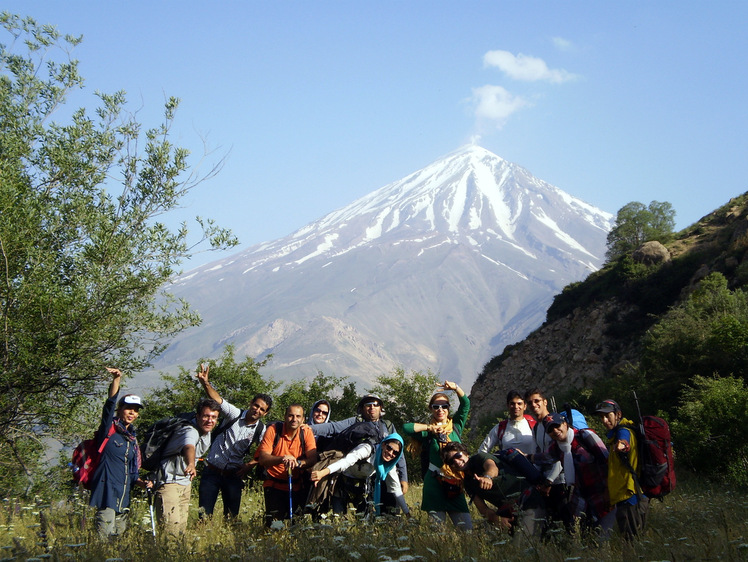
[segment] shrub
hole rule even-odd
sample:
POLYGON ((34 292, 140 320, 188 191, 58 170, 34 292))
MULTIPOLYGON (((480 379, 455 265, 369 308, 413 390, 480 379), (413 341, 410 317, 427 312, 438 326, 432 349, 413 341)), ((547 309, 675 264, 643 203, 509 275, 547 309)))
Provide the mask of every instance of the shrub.
POLYGON ((743 380, 734 377, 712 378, 696 376, 692 386, 684 390, 682 400, 677 412, 677 417, 671 425, 678 459, 702 474, 735 483, 744 486, 748 483, 748 435, 745 430, 748 425, 748 388, 743 380))

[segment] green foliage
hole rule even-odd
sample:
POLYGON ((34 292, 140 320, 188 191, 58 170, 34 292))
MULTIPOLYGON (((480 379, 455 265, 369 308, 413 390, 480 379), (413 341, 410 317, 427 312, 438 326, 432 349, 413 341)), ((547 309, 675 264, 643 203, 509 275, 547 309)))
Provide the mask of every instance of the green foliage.
MULTIPOLYGON (((429 371, 425 373, 418 371, 412 371, 407 374, 403 367, 398 367, 390 374, 382 374, 376 378, 377 384, 370 391, 383 399, 385 406, 386 418, 392 421, 398 432, 402 434, 402 428, 405 423, 427 421, 429 414, 427 410, 428 402, 440 381, 436 375, 429 371)), ((420 482, 421 478, 420 458, 414 458, 409 454, 405 454, 408 472, 408 478, 410 482, 420 482)), ((408 439, 404 437, 407 446, 408 439)))
POLYGON ((403 367, 398 367, 390 374, 382 374, 375 379, 377 383, 370 391, 380 396, 385 404, 386 417, 393 422, 396 428, 401 429, 404 423, 416 421, 420 422, 426 419, 428 402, 439 383, 439 378, 429 371, 425 373, 418 371, 412 371, 407 374, 403 367))
MULTIPOLYGON (((237 362, 234 356, 234 346, 227 345, 218 359, 201 359, 194 370, 180 366, 178 375, 165 374, 161 377, 165 385, 150 392, 144 397, 146 406, 142 411, 138 424, 143 428, 160 419, 173 416, 179 413, 195 411, 198 402, 206 397, 202 387, 195 377, 195 373, 200 363, 210 364, 210 382, 223 398, 239 408, 246 408, 257 393, 273 394, 281 385, 271 379, 267 379, 260 374, 260 369, 266 365, 267 360, 258 362, 247 356, 243 361, 237 362)), ((270 415, 278 413, 277 404, 274 402, 270 415)))
POLYGON ((354 415, 358 401, 358 397, 354 382, 347 383, 344 377, 327 376, 320 372, 310 381, 300 380, 283 384, 261 374, 260 370, 266 366, 271 357, 259 362, 248 356, 240 362, 236 361, 234 345, 227 345, 218 359, 201 359, 194 370, 180 366, 178 375, 163 374, 161 378, 165 384, 145 395, 146 407, 142 410, 138 425, 145 427, 160 419, 181 413, 194 411, 198 402, 205 397, 202 387, 195 377, 195 373, 200 363, 210 364, 210 382, 223 398, 241 409, 248 407, 253 397, 260 392, 273 397, 273 404, 266 420, 281 420, 288 405, 295 403, 302 404, 308 416, 312 403, 324 398, 330 401, 334 420, 354 415))
POLYGON ((678 460, 685 463, 702 475, 732 482, 744 487, 748 481, 748 434, 745 429, 748 425, 748 388, 743 380, 735 377, 711 378, 696 376, 693 381, 693 386, 684 390, 681 403, 677 410, 677 419, 671 424, 678 460))
POLYGON ((615 223, 607 238, 608 249, 606 255, 611 261, 627 253, 631 252, 647 241, 657 240, 663 243, 672 238, 675 213, 670 203, 653 201, 647 206, 639 202, 631 202, 625 205, 618 211, 615 223))
POLYGON ((745 538, 748 534, 748 506, 744 491, 728 485, 714 485, 702 478, 691 477, 685 470, 679 474, 678 488, 665 499, 665 503, 653 502, 648 515, 646 534, 626 545, 615 530, 611 538, 601 543, 591 537, 570 537, 561 531, 541 540, 519 534, 513 537, 506 532, 484 524, 482 518, 471 505, 475 528, 467 535, 451 526, 434 524, 417 507, 422 491, 421 486, 413 485, 405 497, 413 511, 413 518, 383 517, 375 521, 351 517, 337 518, 315 523, 306 518, 271 533, 264 527, 262 491, 245 489, 239 518, 230 522, 219 516, 197 522, 197 495, 192 496, 191 519, 186 537, 174 539, 163 533, 151 536, 147 502, 139 495, 132 499, 129 530, 120 541, 98 541, 93 528, 93 511, 80 496, 51 504, 43 496, 30 503, 9 497, 0 508, 0 545, 6 558, 18 560, 39 559, 64 560, 171 560, 190 561, 219 560, 277 560, 292 561, 359 560, 363 562, 382 560, 533 560, 584 560, 609 561, 632 560, 741 560, 745 558, 745 538))
POLYGON ((656 398, 662 401, 663 407, 671 409, 682 387, 696 375, 713 375, 748 377, 748 294, 743 290, 730 291, 724 276, 718 273, 712 273, 700 282, 695 291, 681 304, 673 308, 655 325, 650 329, 644 340, 641 364, 656 398))
POLYGON ((275 411, 276 417, 281 418, 287 406, 294 403, 304 406, 306 417, 310 415, 312 406, 317 400, 325 399, 329 400, 332 413, 331 420, 340 419, 354 415, 358 401, 355 384, 351 382, 344 386, 345 378, 325 375, 320 370, 311 381, 298 380, 287 383, 282 392, 277 399, 278 407, 275 411))
MULTIPOLYGON (((169 132, 179 100, 167 99, 162 123, 144 131, 127 109, 124 93, 98 94, 99 105, 91 112, 84 108, 71 111, 63 123, 53 121, 55 111, 65 103, 68 94, 82 88, 83 80, 69 52, 81 39, 60 35, 56 28, 2 12, 0 34, 11 42, 0 44, 0 313, 3 328, 0 354, 0 459, 10 459, 34 444, 52 426, 56 436, 65 435, 108 380, 102 367, 109 364, 133 371, 144 369, 170 336, 198 322, 196 313, 161 289, 192 250, 186 225, 174 233, 159 221, 161 216, 179 205, 180 199, 202 180, 218 171, 220 164, 201 177, 188 171, 188 151, 171 143, 169 132)), ((229 247, 237 242, 228 232, 201 218, 202 239, 217 247, 229 247)), ((23 456, 30 465, 33 455, 23 456)))

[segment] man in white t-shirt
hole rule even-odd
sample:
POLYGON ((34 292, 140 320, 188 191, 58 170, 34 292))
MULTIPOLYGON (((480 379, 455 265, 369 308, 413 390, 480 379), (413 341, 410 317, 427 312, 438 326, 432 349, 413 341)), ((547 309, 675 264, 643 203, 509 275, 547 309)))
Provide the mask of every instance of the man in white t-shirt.
POLYGON ((219 403, 212 399, 204 399, 199 403, 196 413, 196 426, 188 425, 176 430, 165 445, 162 462, 157 473, 157 481, 155 487, 155 502, 158 518, 166 532, 176 536, 185 532, 188 519, 191 494, 192 480, 196 475, 196 460, 206 454, 211 445, 211 432, 216 425, 221 407, 219 403))
POLYGON ((535 444, 533 436, 533 431, 536 421, 532 416, 525 414, 526 408, 526 403, 522 395, 517 390, 511 390, 507 395, 507 405, 509 417, 493 427, 479 447, 479 452, 486 453, 493 453, 494 449, 502 450, 513 448, 518 450, 525 454, 535 453, 535 444))

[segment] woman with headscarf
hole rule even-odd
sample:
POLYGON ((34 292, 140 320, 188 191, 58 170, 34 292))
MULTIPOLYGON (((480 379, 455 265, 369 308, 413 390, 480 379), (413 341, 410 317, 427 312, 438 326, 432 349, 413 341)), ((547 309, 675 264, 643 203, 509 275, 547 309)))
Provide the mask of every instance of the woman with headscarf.
POLYGON ((460 405, 454 415, 450 415, 450 400, 448 395, 443 392, 434 393, 429 402, 429 411, 431 415, 430 423, 406 423, 403 428, 403 432, 412 438, 408 449, 418 458, 423 450, 428 453, 428 468, 424 475, 423 496, 421 508, 437 521, 445 522, 447 514, 457 528, 463 530, 472 530, 472 522, 465 497, 462 491, 462 477, 443 462, 440 453, 443 446, 449 442, 460 442, 460 438, 469 413, 470 401, 463 391, 455 382, 447 381, 437 387, 445 391, 456 391, 460 405))
POLYGON ((381 507, 382 484, 386 485, 386 490, 394 494, 398 506, 408 515, 409 509, 405 501, 397 471, 395 466, 403 453, 404 444, 401 436, 395 432, 385 437, 383 441, 376 445, 366 442, 357 446, 342 458, 322 469, 311 473, 311 480, 315 484, 332 474, 347 473, 356 478, 372 478, 372 498, 376 515, 380 515, 381 507))

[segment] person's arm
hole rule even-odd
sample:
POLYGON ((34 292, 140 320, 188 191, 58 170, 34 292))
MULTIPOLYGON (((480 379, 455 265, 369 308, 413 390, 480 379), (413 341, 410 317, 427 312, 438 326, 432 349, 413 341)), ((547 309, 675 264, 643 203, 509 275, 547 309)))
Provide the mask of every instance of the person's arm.
POLYGON ((615 435, 616 439, 614 445, 614 449, 620 453, 624 454, 629 452, 630 448, 630 444, 631 436, 630 431, 626 428, 618 428, 615 435))
POLYGON ((356 417, 352 417, 335 422, 331 422, 309 426, 311 428, 312 432, 315 437, 332 437, 338 434, 348 427, 356 422, 356 417))
POLYGON ((362 443, 354 448, 342 458, 330 464, 326 467, 318 471, 311 471, 311 477, 312 481, 317 481, 325 477, 330 474, 334 474, 339 472, 343 472, 360 461, 365 460, 371 457, 373 448, 369 443, 362 443))
POLYGON ((303 426, 298 430, 303 432, 301 437, 305 440, 304 450, 305 450, 304 455, 298 459, 298 467, 304 469, 310 468, 316 464, 318 460, 318 455, 316 447, 316 442, 313 434, 308 429, 308 425, 306 430, 303 426))
POLYGON ((197 474, 195 463, 196 457, 196 450, 194 445, 188 444, 183 448, 182 452, 186 465, 184 471, 185 475, 189 477, 191 481, 197 474))
POLYGON ((122 373, 119 369, 110 367, 106 367, 106 369, 113 377, 110 383, 108 391, 108 397, 111 398, 116 397, 118 393, 120 388, 121 378, 122 373))
POLYGON ((388 491, 394 494, 396 502, 405 515, 410 516, 410 511, 403 494, 407 493, 407 489, 402 487, 401 483, 398 479, 397 471, 394 466, 388 473, 386 479, 386 487, 388 491))
POLYGON ((489 453, 494 449, 498 443, 498 431, 499 425, 497 424, 490 430, 488 434, 484 439, 478 449, 478 452, 489 453))
POLYGON ((208 364, 202 363, 198 372, 196 376, 199 381, 200 382, 209 398, 214 400, 221 404, 222 404, 223 400, 219 393, 214 389, 209 381, 209 373, 210 365, 208 364))

